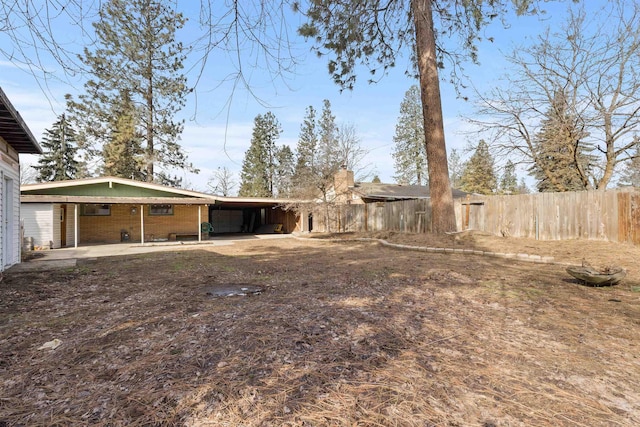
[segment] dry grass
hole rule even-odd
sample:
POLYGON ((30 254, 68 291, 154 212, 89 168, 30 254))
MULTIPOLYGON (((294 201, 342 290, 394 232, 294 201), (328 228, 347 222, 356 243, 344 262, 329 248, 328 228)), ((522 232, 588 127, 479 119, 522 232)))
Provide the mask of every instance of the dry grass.
MULTIPOLYGON (((8 274, 0 286, 0 425, 57 426, 69 425, 138 426, 640 426, 640 335, 640 283, 634 269, 622 285, 604 288, 583 287, 564 274, 564 268, 477 256, 399 251, 371 243, 280 240, 249 242, 228 246, 89 261, 70 271, 8 274), (212 298, 205 289, 230 284, 250 284, 265 287, 263 294, 244 297, 212 298), (54 351, 36 349, 55 337, 64 343, 54 351)), ((453 244, 476 248, 508 244, 478 235, 453 244)), ((638 255, 634 247, 607 246, 602 258, 618 251, 617 261, 638 255)), ((556 246, 555 256, 580 262, 580 255, 556 246)), ((441 244, 424 236, 405 236, 403 243, 441 244)), ((515 254, 539 243, 528 241, 515 248, 515 254)), ((586 252, 596 256, 592 245, 586 252)))

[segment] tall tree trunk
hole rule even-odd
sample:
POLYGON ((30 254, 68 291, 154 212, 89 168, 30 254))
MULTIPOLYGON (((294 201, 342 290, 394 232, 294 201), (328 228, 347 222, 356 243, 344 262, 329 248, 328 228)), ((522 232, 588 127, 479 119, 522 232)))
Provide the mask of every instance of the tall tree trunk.
POLYGON ((147 132, 147 145, 146 150, 147 164, 146 169, 147 173, 146 182, 154 182, 154 164, 155 160, 154 139, 154 121, 153 76, 153 72, 151 60, 151 53, 148 53, 149 57, 147 67, 147 89, 146 93, 147 113, 146 134, 147 132))
POLYGON ((431 4, 433 0, 412 0, 411 8, 413 12, 422 104, 423 108, 425 138, 432 212, 432 231, 437 234, 456 230, 455 214, 451 189, 448 172, 448 168, 439 82, 435 39, 431 4))

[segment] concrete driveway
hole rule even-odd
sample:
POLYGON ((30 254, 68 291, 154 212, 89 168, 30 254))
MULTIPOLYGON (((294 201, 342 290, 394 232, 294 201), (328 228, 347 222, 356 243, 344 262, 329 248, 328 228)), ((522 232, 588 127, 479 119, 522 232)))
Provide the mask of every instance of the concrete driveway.
POLYGON ((258 235, 244 234, 235 234, 226 236, 215 237, 200 242, 194 241, 166 242, 152 242, 143 244, 129 243, 84 245, 76 248, 62 248, 35 252, 38 256, 32 259, 13 266, 4 271, 7 273, 25 271, 43 271, 62 268, 76 267, 78 259, 95 259, 100 257, 119 256, 164 251, 190 250, 202 247, 233 245, 234 243, 259 239, 274 239, 293 238, 292 234, 262 234, 258 235))

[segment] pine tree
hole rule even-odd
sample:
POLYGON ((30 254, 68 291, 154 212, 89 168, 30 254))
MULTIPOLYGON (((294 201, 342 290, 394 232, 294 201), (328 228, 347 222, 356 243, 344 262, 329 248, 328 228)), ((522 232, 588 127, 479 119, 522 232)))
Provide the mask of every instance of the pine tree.
POLYGON ((292 150, 287 144, 277 149, 276 156, 276 171, 274 179, 275 179, 275 195, 282 198, 286 198, 291 196, 293 191, 294 161, 294 155, 292 150))
POLYGON ((450 181, 453 188, 459 188, 461 184, 461 179, 464 168, 464 164, 462 161, 460 156, 455 148, 451 150, 448 160, 449 169, 450 177, 450 181))
POLYGON ((559 192, 584 190, 593 187, 588 178, 595 159, 587 153, 593 149, 580 140, 586 135, 575 116, 570 113, 568 104, 565 94, 559 90, 555 95, 551 106, 547 112, 540 130, 535 137, 534 147, 535 163, 529 170, 530 174, 536 179, 538 192, 553 191, 559 192))
POLYGON ((116 107, 110 125, 110 138, 103 148, 103 171, 104 175, 115 176, 142 181, 146 180, 146 173, 143 160, 144 152, 141 145, 141 138, 136 126, 138 122, 137 112, 127 91, 125 91, 122 97, 120 106, 116 107))
POLYGON ((296 164, 293 181, 296 195, 301 198, 312 198, 322 194, 323 200, 327 197, 323 194, 333 186, 335 174, 341 166, 355 172, 367 152, 360 147, 360 141, 354 126, 350 124, 345 124, 339 127, 336 124, 336 119, 331 110, 331 102, 325 99, 320 119, 316 121, 316 111, 312 106, 308 107, 301 129, 297 146, 296 164))
POLYGON ((400 114, 393 139, 395 144, 394 152, 392 153, 395 163, 395 180, 400 183, 415 185, 426 185, 428 181, 424 127, 424 120, 420 95, 420 88, 414 84, 406 93, 400 107, 400 114))
POLYGON ((460 189, 466 192, 481 194, 493 194, 496 189, 496 178, 494 168, 494 160, 489 152, 487 143, 483 140, 481 140, 472 156, 466 164, 461 179, 461 184, 460 189))
POLYGON ((318 140, 316 114, 315 110, 312 105, 306 108, 306 114, 302 123, 296 150, 296 162, 293 180, 296 188, 302 193, 304 193, 315 173, 318 140))
POLYGON ((528 194, 531 192, 530 191, 526 183, 524 178, 521 178, 517 189, 517 193, 520 194, 528 194))
POLYGON ((625 186, 629 186, 640 187, 640 142, 636 137, 636 145, 631 159, 627 161, 622 171, 621 172, 621 176, 619 180, 619 184, 625 186))
POLYGON ((168 2, 161 0, 109 0, 100 7, 100 20, 94 24, 97 40, 95 50, 85 49, 81 59, 89 68, 92 77, 85 85, 86 94, 81 95, 77 102, 69 98, 69 104, 79 122, 85 124, 84 131, 95 144, 104 144, 109 138, 110 119, 118 108, 123 94, 127 92, 139 110, 136 116, 144 150, 145 176, 147 181, 158 179, 171 180, 167 169, 177 168, 195 171, 187 159, 178 142, 183 126, 183 121, 175 121, 174 116, 184 105, 189 90, 185 76, 181 73, 184 57, 182 44, 176 41, 176 32, 184 26, 185 19, 181 14, 174 11, 168 2), (160 178, 158 172, 164 172, 160 178))
POLYGON ((273 113, 268 112, 264 115, 258 115, 254 120, 254 127, 250 146, 245 155, 242 168, 241 177, 241 184, 239 192, 239 196, 250 197, 272 197, 274 194, 274 184, 277 167, 276 161, 278 148, 276 142, 282 132, 279 122, 273 113))
POLYGON ((76 156, 78 149, 76 142, 76 136, 74 130, 66 118, 65 114, 61 114, 54 123, 51 129, 46 129, 41 143, 43 149, 43 153, 38 160, 38 165, 33 166, 38 173, 36 180, 40 182, 57 181, 75 179, 81 164, 77 161, 76 156))
POLYGON ((508 160, 504 168, 502 176, 500 180, 500 192, 503 194, 518 194, 518 181, 517 176, 515 170, 515 166, 511 160, 508 160))
MULTIPOLYGON (((341 166, 350 167, 356 163, 360 155, 360 151, 357 146, 357 138, 352 127, 346 126, 341 129, 336 125, 336 119, 331 110, 330 100, 324 99, 320 118, 316 120, 316 111, 312 106, 308 107, 300 133, 298 143, 292 196, 299 199, 314 200, 320 199, 324 214, 325 231, 330 229, 330 208, 334 201, 330 194, 333 188, 335 175, 341 166)), ((312 207, 307 205, 306 209, 315 209, 315 202, 312 207)))
POLYGON ((344 164, 346 159, 340 157, 338 134, 338 128, 335 121, 335 117, 331 110, 331 105, 329 100, 325 99, 323 102, 323 109, 318 123, 319 133, 318 153, 314 170, 315 188, 316 192, 320 194, 322 206, 324 211, 324 225, 326 231, 331 231, 331 207, 334 202, 328 193, 333 189, 335 176, 340 167, 344 164))
POLYGON ((332 181, 335 173, 345 160, 340 155, 338 136, 338 128, 336 124, 335 117, 331 110, 331 105, 329 100, 325 99, 323 105, 321 116, 318 122, 318 133, 319 139, 317 149, 316 163, 315 167, 317 172, 322 179, 327 179, 332 181))
POLYGON ((390 68, 396 66, 405 46, 412 46, 414 72, 419 78, 424 117, 426 146, 431 204, 431 230, 436 233, 456 231, 456 218, 447 164, 447 157, 441 100, 439 71, 447 59, 453 62, 452 80, 457 81, 457 66, 464 57, 450 42, 457 38, 462 42, 461 46, 467 57, 475 61, 478 53, 477 43, 484 27, 497 18, 506 23, 512 6, 517 15, 538 13, 537 3, 529 0, 517 1, 490 1, 482 0, 446 1, 426 0, 414 1, 346 0, 341 1, 325 0, 313 0, 305 14, 308 20, 298 29, 299 34, 314 41, 316 52, 328 58, 328 72, 342 89, 353 89, 360 66, 366 67, 370 73, 370 82, 374 82, 390 68))

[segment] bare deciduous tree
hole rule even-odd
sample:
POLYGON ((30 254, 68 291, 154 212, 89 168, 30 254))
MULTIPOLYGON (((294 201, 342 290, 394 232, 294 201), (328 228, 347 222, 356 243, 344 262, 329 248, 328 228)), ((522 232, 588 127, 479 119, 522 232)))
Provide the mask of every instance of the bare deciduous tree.
POLYGON ((237 185, 234 175, 227 167, 218 167, 212 174, 207 183, 208 188, 214 193, 224 196, 232 196, 237 185))
POLYGON ((364 163, 364 160, 370 151, 362 147, 360 138, 358 135, 355 125, 351 123, 343 123, 338 126, 337 137, 339 156, 342 160, 342 164, 349 170, 353 171, 357 181, 364 181, 370 178, 371 174, 371 164, 364 163))
POLYGON ((566 142, 574 145, 566 151, 576 153, 574 167, 585 189, 606 188, 619 164, 635 157, 637 140, 634 136, 640 128, 640 4, 619 0, 607 4, 596 14, 588 15, 583 8, 572 11, 567 23, 557 32, 548 31, 532 46, 515 50, 508 58, 514 66, 514 71, 505 78, 507 82, 486 95, 480 95, 479 112, 480 117, 469 120, 488 134, 495 155, 517 157, 520 162, 531 164, 542 170, 550 168, 539 155, 535 137, 542 131, 547 113, 553 106, 558 93, 564 93, 567 115, 573 119, 571 125, 579 128, 578 137, 566 142), (589 152, 591 156, 597 155, 597 162, 590 168, 581 167, 580 153, 589 152))
POLYGON ((37 182, 38 172, 33 166, 23 162, 20 165, 20 185, 28 184, 32 184, 37 182))

